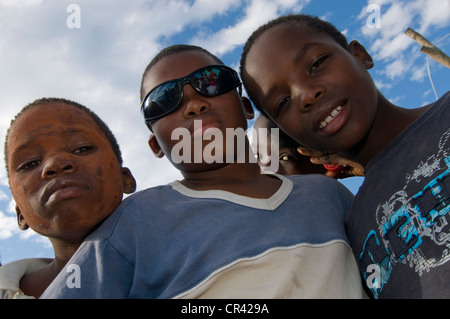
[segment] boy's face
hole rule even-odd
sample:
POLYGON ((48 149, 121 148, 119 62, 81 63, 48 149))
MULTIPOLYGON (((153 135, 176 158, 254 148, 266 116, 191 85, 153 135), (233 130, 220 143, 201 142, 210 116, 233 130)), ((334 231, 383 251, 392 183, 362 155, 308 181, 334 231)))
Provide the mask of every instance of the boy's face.
POLYGON ((83 239, 96 225, 110 214, 120 203, 123 196, 125 180, 132 177, 130 171, 121 168, 109 142, 105 135, 89 115, 74 106, 58 103, 39 105, 27 111, 19 117, 11 127, 8 140, 9 176, 11 191, 20 212, 18 216, 19 225, 23 230, 29 226, 37 232, 48 237, 72 241, 83 239))
POLYGON ((258 118, 255 122, 253 127, 258 135, 255 145, 253 146, 258 159, 258 163, 264 171, 272 165, 271 160, 279 160, 278 170, 276 173, 283 175, 321 174, 324 174, 326 170, 322 165, 318 165, 311 163, 310 158, 297 152, 295 147, 279 133, 278 141, 272 139, 271 130, 279 130, 270 125, 265 118, 258 118), (278 150, 278 158, 271 158, 271 151, 277 148, 278 150), (267 132, 266 138, 260 139, 259 135, 267 132), (266 129, 268 131, 260 130, 262 129, 266 129))
MULTIPOLYGON (((183 89, 183 99, 181 104, 175 111, 152 123, 152 130, 154 134, 150 137, 149 144, 155 154, 159 152, 167 156, 174 166, 183 171, 206 170, 203 156, 198 162, 198 157, 195 153, 202 152, 211 141, 206 139, 205 130, 211 129, 222 132, 224 156, 226 151, 226 128, 247 128, 247 118, 244 108, 250 107, 248 111, 252 112, 250 103, 244 106, 236 89, 214 97, 205 97, 196 92, 190 84, 184 84, 183 89), (185 161, 176 164, 172 156, 171 151, 177 143, 177 149, 181 148, 179 142, 187 147, 182 148, 182 152, 190 152, 190 164, 185 161), (180 132, 180 128, 189 132, 188 142, 175 133, 180 132), (194 145, 201 145, 199 148, 194 145), (173 132, 176 136, 172 137, 173 132)), ((164 58, 154 65, 143 81, 143 86, 145 94, 163 82, 183 77, 205 66, 217 64, 215 60, 202 52, 194 51, 187 51, 174 54, 164 58)), ((209 170, 217 165, 222 166, 223 163, 214 162, 207 165, 209 170)))
POLYGON ((246 71, 250 80, 247 89, 256 101, 283 130, 300 143, 310 148, 325 151, 350 150, 366 135, 374 120, 376 109, 377 91, 367 70, 373 66, 372 60, 363 47, 358 42, 352 42, 348 51, 343 48, 329 35, 317 32, 305 25, 298 24, 294 25, 281 25, 268 30, 257 39, 247 56, 246 71))

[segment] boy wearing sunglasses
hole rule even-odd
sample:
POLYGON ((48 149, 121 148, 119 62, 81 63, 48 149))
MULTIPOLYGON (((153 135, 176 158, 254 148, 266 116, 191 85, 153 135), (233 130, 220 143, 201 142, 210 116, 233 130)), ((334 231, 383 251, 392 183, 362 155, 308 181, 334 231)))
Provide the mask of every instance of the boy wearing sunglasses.
MULTIPOLYGON (((175 131, 181 128, 190 132, 189 138, 194 140, 211 130, 224 133, 228 129, 247 129, 247 119, 254 115, 249 101, 240 95, 240 81, 235 71, 227 67, 216 57, 204 49, 195 46, 177 45, 165 49, 155 57, 144 72, 141 86, 142 110, 147 125, 152 132, 148 145, 158 157, 167 156, 182 173, 184 179, 166 185, 149 189, 127 198, 119 208, 83 245, 71 261, 87 271, 81 274, 81 289, 69 289, 65 288, 66 274, 56 281, 45 297, 117 298, 359 298, 363 295, 361 282, 353 255, 347 241, 343 225, 344 212, 351 206, 353 196, 347 189, 333 179, 319 175, 290 177, 262 174, 256 161, 231 161, 226 155, 233 151, 236 160, 239 147, 235 144, 231 146, 225 141, 216 143, 216 152, 223 152, 223 159, 210 163, 203 159, 198 160, 193 144, 182 152, 192 152, 192 158, 185 161, 176 161, 173 151, 179 141, 175 131), (212 71, 215 75, 214 82, 201 83, 202 79, 209 78, 212 71)), ((249 142, 246 138, 242 150, 249 155, 249 142)), ((201 153, 209 144, 203 143, 200 148, 201 153)))

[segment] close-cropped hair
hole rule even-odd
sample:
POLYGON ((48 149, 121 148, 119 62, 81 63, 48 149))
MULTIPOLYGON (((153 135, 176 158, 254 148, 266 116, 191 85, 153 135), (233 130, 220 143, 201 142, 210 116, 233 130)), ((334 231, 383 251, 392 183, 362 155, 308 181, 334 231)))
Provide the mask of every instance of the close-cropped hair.
POLYGON ((35 107, 40 105, 51 104, 64 104, 73 106, 83 111, 90 116, 100 129, 105 135, 108 140, 117 159, 120 165, 122 166, 123 162, 121 151, 117 141, 114 135, 105 122, 98 117, 95 113, 85 106, 73 101, 61 98, 55 98, 41 98, 34 101, 23 107, 21 111, 17 114, 11 122, 9 127, 7 131, 4 146, 4 156, 7 174, 9 179, 8 152, 7 154, 8 141, 9 133, 14 124, 16 120, 29 110, 35 107))
POLYGON ((224 63, 216 56, 207 50, 201 47, 193 45, 181 44, 176 44, 165 48, 160 51, 151 61, 146 68, 142 76, 141 84, 140 89, 140 97, 141 101, 145 96, 146 92, 144 92, 143 87, 143 83, 145 78, 153 66, 160 61, 165 58, 174 54, 190 51, 197 51, 201 52, 214 59, 218 65, 219 64, 224 65, 224 63))
MULTIPOLYGON (((347 50, 348 50, 348 43, 346 37, 330 23, 314 16, 302 14, 293 14, 276 18, 261 26, 251 34, 244 46, 240 61, 240 74, 244 87, 248 87, 248 77, 245 70, 247 57, 250 50, 258 38, 267 31, 279 25, 293 25, 298 24, 305 25, 314 29, 318 32, 325 33, 332 37, 337 43, 347 50)), ((261 108, 261 107, 255 104, 256 108, 263 113, 265 113, 261 108)), ((251 100, 254 101, 256 100, 251 96, 251 92, 247 92, 251 100)))

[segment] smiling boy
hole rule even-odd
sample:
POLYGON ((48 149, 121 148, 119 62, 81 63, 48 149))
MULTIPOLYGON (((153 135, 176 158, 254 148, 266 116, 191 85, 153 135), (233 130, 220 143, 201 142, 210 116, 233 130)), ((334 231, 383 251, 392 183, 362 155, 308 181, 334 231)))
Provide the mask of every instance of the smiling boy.
POLYGON ((344 36, 332 25, 317 18, 305 15, 290 15, 273 20, 255 31, 246 43, 241 60, 241 74, 248 93, 257 108, 266 114, 294 139, 308 148, 324 152, 338 152, 361 163, 364 168, 365 180, 346 219, 346 227, 352 247, 359 262, 361 273, 374 297, 397 298, 450 298, 450 255, 448 251, 450 232, 448 216, 450 202, 448 177, 450 164, 449 152, 449 93, 433 104, 413 109, 399 107, 388 101, 377 89, 367 70, 374 66, 372 59, 360 43, 353 41, 348 44, 344 36))
POLYGON ((11 298, 39 297, 64 266, 88 234, 94 230, 121 203, 123 194, 135 192, 136 184, 134 178, 128 168, 122 166, 122 159, 119 147, 114 136, 104 122, 87 108, 75 102, 63 99, 51 98, 42 98, 31 103, 22 109, 11 123, 5 142, 5 159, 11 192, 16 204, 17 220, 21 230, 32 229, 38 233, 49 238, 55 253, 54 259, 24 259, 0 267, 0 297, 11 298))
MULTIPOLYGON (((209 162, 205 160, 174 161, 173 148, 180 142, 171 135, 176 129, 185 128, 193 141, 213 128, 225 135, 226 129, 247 129, 247 119, 254 114, 249 101, 240 95, 240 82, 236 72, 222 63, 218 58, 200 47, 185 45, 176 45, 162 50, 150 63, 143 75, 141 88, 142 110, 147 125, 152 132, 149 139, 149 146, 158 158, 165 155, 182 172, 182 180, 143 191, 127 198, 113 215, 85 241, 72 260, 82 268, 81 289, 68 289, 65 285, 67 275, 63 271, 45 294, 45 298, 361 298, 363 294, 359 273, 345 234, 343 216, 354 198, 350 192, 333 179, 318 175, 290 177, 262 174, 256 161, 237 162, 239 145, 222 140, 223 161, 209 162), (205 72, 209 75, 210 69, 217 75, 213 89, 201 83, 205 72), (225 159, 232 150, 234 155, 233 162, 225 159), (202 122, 196 129, 196 121, 202 122)), ((245 138, 243 148, 244 154, 249 154, 249 141, 245 138)), ((210 144, 205 142, 201 147, 201 153, 210 144)), ((191 153, 195 160, 195 149, 188 149, 191 153)))

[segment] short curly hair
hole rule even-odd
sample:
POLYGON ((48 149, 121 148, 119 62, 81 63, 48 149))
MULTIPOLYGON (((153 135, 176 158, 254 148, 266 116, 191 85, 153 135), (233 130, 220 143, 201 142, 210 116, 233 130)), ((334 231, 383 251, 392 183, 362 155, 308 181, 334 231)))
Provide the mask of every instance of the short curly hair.
MULTIPOLYGON (((267 31, 279 25, 287 25, 302 24, 312 28, 319 32, 328 34, 340 45, 347 50, 349 46, 346 37, 331 24, 315 16, 303 14, 294 14, 290 15, 287 15, 276 18, 261 26, 251 34, 244 46, 240 61, 240 74, 244 87, 248 88, 248 76, 246 73, 246 62, 248 54, 254 44, 259 37, 267 31)), ((247 94, 252 101, 256 101, 255 100, 247 89, 247 94)), ((261 108, 261 107, 255 104, 255 106, 260 112, 265 113, 261 108)))
POLYGON ((30 103, 23 107, 21 111, 13 118, 7 131, 4 146, 4 153, 5 165, 8 177, 9 179, 8 151, 7 153, 9 132, 18 118, 20 117, 29 110, 40 105, 50 104, 57 103, 69 105, 73 106, 83 111, 90 116, 100 129, 105 135, 108 140, 117 159, 121 167, 123 162, 121 151, 117 141, 114 135, 109 128, 105 122, 98 117, 95 113, 85 106, 73 101, 61 98, 57 98, 53 97, 49 98, 45 97, 36 100, 30 103))
POLYGON ((140 90, 140 97, 141 101, 145 96, 146 92, 144 92, 143 85, 145 78, 153 66, 164 58, 178 53, 190 51, 197 51, 201 52, 215 60, 217 64, 225 65, 217 56, 216 56, 207 50, 201 47, 193 45, 183 44, 176 44, 167 47, 161 50, 150 62, 147 66, 142 76, 140 90))

